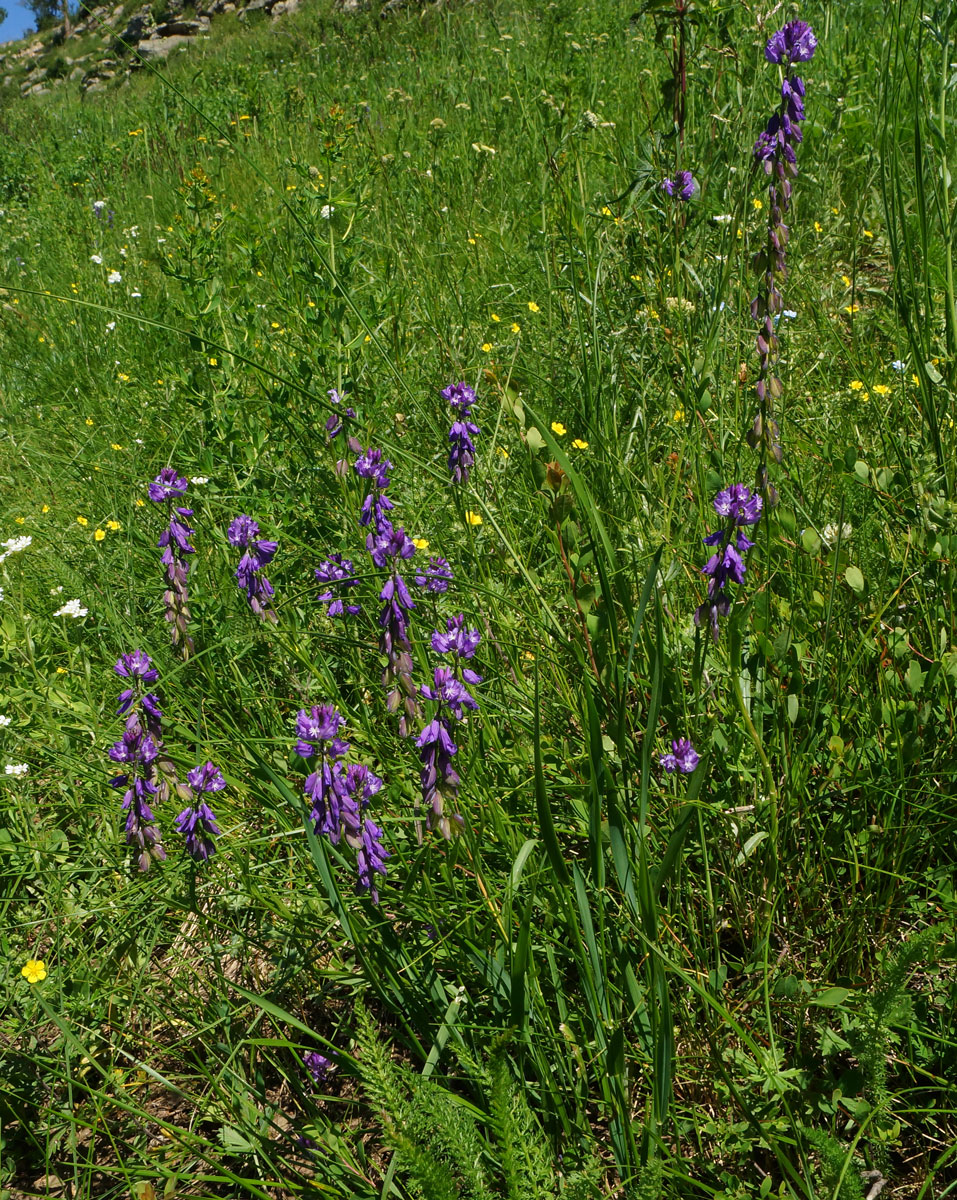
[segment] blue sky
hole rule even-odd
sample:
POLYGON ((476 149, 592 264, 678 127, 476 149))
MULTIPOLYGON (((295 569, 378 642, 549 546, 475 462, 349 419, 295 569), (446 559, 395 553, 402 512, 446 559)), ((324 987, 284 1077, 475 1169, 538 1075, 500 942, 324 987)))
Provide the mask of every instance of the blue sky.
POLYGON ((0 27, 0 42, 22 37, 27 30, 34 27, 33 15, 28 9, 12 0, 0 0, 0 5, 8 11, 8 18, 0 27))

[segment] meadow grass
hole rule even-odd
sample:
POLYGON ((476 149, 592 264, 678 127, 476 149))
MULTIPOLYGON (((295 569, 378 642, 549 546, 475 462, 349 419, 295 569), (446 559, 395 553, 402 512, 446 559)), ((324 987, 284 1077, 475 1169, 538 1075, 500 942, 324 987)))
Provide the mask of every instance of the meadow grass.
POLYGON ((0 565, 0 736, 7 773, 0 780, 0 1186, 3 1196, 532 1196, 866 1197, 878 1183, 920 1200, 949 1195, 955 1180, 955 890, 954 390, 957 366, 948 138, 953 20, 946 5, 817 4, 765 17, 737 4, 701 3, 684 22, 687 91, 676 122, 674 5, 488 3, 342 17, 320 2, 278 24, 222 18, 208 41, 120 88, 81 99, 72 87, 0 107, 0 531, 15 542, 0 565), (766 508, 717 645, 696 623, 717 491, 755 478, 753 256, 767 241, 768 186, 751 153, 780 87, 763 47, 788 15, 815 26, 780 319, 780 503, 766 508), (387 575, 368 558, 350 437, 392 460, 393 520, 420 544, 405 577, 441 554, 455 577, 448 593, 415 591, 410 640, 415 684, 433 682, 431 631, 459 612, 478 633, 476 709, 456 728, 459 826, 449 840, 426 827, 416 739, 387 711, 376 597, 387 575), (116 660, 139 648, 158 669, 165 749, 178 776, 212 760, 227 786, 209 797, 222 832, 207 864, 187 855, 175 793, 154 806, 168 859, 137 872, 107 751, 123 733, 116 660), (390 856, 378 903, 356 885, 355 849, 316 834, 296 746, 295 713, 326 703, 340 711, 352 754, 385 781, 369 807, 390 856), (190 655, 171 645, 158 540, 169 513, 145 489, 167 465, 188 481, 190 655), (274 624, 250 612, 226 530, 244 512, 273 540, 274 624), (461 379, 476 389, 477 460, 466 483, 449 484, 447 385, 461 379), (360 614, 329 618, 313 571, 332 552, 354 562, 360 614), (688 775, 661 768, 676 739, 691 738, 701 759, 688 775), (667 199, 659 183, 690 168, 700 188, 688 203, 667 199), (356 413, 331 440, 329 388, 356 413), (332 1062, 314 1078, 302 1058, 313 1052, 332 1062), (53 615, 74 598, 85 616, 53 615))

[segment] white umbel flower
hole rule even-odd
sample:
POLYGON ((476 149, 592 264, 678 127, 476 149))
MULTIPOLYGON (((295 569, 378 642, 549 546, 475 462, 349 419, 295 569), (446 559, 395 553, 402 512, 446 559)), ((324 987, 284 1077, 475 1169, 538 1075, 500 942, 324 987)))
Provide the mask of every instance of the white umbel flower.
POLYGON ((53 614, 56 617, 63 616, 67 616, 78 619, 88 615, 88 610, 81 605, 80 599, 74 599, 69 601, 65 604, 53 614))

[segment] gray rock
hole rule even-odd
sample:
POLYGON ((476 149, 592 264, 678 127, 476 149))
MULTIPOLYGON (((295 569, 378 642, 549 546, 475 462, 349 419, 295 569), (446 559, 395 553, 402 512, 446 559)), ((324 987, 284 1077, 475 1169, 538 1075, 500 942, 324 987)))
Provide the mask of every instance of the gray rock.
POLYGON ((147 8, 130 18, 124 31, 119 35, 122 42, 132 45, 139 42, 151 34, 154 26, 151 10, 147 8))
POLYGON ((210 32, 210 20, 208 16, 202 16, 194 19, 176 18, 165 22, 157 26, 154 36, 159 38, 176 37, 192 37, 210 32))
POLYGON ((273 20, 298 10, 301 0, 276 0, 269 10, 273 20))
POLYGON ((140 55, 151 60, 161 60, 167 58, 171 52, 179 47, 188 45, 192 39, 187 36, 156 37, 152 37, 140 43, 137 48, 140 55))
POLYGON ((86 73, 85 68, 81 66, 75 66, 68 77, 71 82, 74 82, 83 78, 86 73))

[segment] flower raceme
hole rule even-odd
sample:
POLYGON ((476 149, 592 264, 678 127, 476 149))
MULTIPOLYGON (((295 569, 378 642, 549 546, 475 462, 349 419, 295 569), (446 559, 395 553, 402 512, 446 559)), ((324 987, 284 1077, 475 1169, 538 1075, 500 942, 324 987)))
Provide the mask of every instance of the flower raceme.
POLYGON ((686 738, 672 740, 672 751, 659 755, 659 762, 662 768, 669 774, 678 771, 684 774, 689 774, 693 772, 699 761, 699 756, 690 740, 686 738))
POLYGON ((355 615, 361 611, 361 604, 345 604, 345 593, 359 585, 359 580, 355 574, 352 561, 337 553, 329 556, 314 572, 316 580, 327 589, 318 595, 318 599, 327 605, 327 616, 336 617, 344 614, 355 615))
POLYGON ((662 191, 671 198, 676 198, 683 202, 689 202, 698 190, 698 185, 694 179, 691 171, 684 170, 677 173, 674 179, 668 178, 663 179, 660 186, 662 191))
POLYGON ((746 566, 743 555, 755 545, 743 531, 743 527, 756 524, 760 519, 763 508, 762 497, 741 484, 736 484, 718 493, 713 503, 716 513, 728 521, 724 528, 705 537, 703 542, 716 550, 701 570, 708 577, 707 598, 695 611, 694 618, 696 626, 709 624, 715 644, 719 638, 719 618, 729 616, 732 599, 727 589, 731 583, 742 584, 745 578, 746 566))
POLYGON ((221 772, 212 762, 207 761, 204 765, 196 767, 188 773, 187 779, 195 797, 192 803, 181 812, 175 820, 176 827, 186 837, 186 850, 195 861, 206 862, 216 851, 214 837, 221 834, 215 815, 205 800, 205 795, 223 790, 226 784, 221 772))
POLYGON ((296 727, 296 754, 315 765, 304 784, 304 793, 312 804, 310 815, 316 834, 326 836, 334 846, 342 840, 357 852, 358 887, 369 892, 374 903, 379 903, 376 876, 386 877, 385 861, 389 856, 382 844, 383 830, 365 814, 372 799, 382 788, 382 780, 363 764, 343 762, 350 748, 349 743, 338 736, 344 719, 333 705, 323 704, 298 713, 296 727))
POLYGON ((189 568, 188 556, 196 552, 189 540, 195 531, 186 524, 186 518, 192 517, 193 509, 175 506, 173 501, 185 495, 189 483, 171 467, 165 467, 148 486, 148 496, 154 503, 167 505, 168 523, 157 544, 163 551, 162 558, 169 586, 164 594, 165 618, 171 627, 172 645, 181 647, 184 658, 194 651, 193 639, 186 633, 190 617, 186 581, 189 568))
POLYGON ((440 393, 458 415, 449 432, 450 450, 448 460, 448 467, 453 481, 457 483, 467 483, 470 470, 475 461, 476 449, 473 439, 480 435, 481 429, 471 420, 472 408, 476 402, 476 393, 467 383, 461 381, 444 387, 440 393))
POLYGON ((275 591, 263 570, 272 560, 278 548, 278 543, 270 540, 258 539, 259 525, 252 517, 243 514, 233 520, 228 528, 227 537, 231 545, 244 551, 235 574, 239 588, 246 593, 251 610, 261 618, 275 622, 279 619, 270 601, 275 591))

